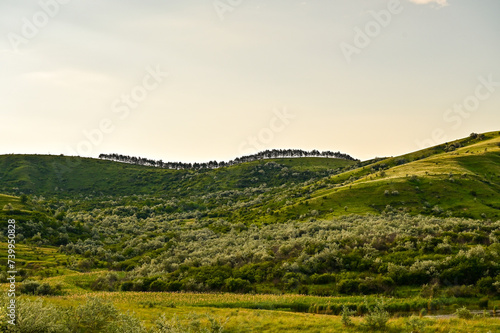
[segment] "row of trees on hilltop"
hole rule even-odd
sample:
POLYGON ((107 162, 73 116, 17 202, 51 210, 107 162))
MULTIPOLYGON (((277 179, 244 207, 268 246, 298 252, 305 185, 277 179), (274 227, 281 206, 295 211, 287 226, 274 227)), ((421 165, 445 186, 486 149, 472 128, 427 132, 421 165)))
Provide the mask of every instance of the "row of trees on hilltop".
POLYGON ((255 154, 239 157, 233 160, 227 162, 223 161, 213 161, 201 163, 166 162, 144 158, 118 154, 100 154, 98 158, 108 160, 140 165, 171 169, 211 169, 229 166, 247 162, 266 159, 279 158, 313 157, 336 158, 355 161, 357 160, 349 155, 340 152, 324 151, 321 152, 317 150, 307 151, 299 149, 274 149, 272 150, 266 150, 255 154))

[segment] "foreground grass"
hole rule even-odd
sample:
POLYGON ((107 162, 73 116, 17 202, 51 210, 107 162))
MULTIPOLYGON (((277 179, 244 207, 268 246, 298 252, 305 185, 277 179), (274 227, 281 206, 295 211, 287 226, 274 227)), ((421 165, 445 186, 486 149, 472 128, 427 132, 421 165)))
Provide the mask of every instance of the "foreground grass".
MULTIPOLYGON (((84 303, 89 296, 98 296, 113 303, 116 308, 123 312, 129 312, 144 322, 146 327, 152 327, 155 320, 164 314, 168 318, 177 318, 183 323, 187 324, 195 320, 202 322, 206 321, 207 315, 218 319, 222 322, 227 321, 224 332, 309 332, 313 333, 332 332, 371 332, 366 326, 362 317, 352 317, 353 326, 347 328, 342 325, 340 316, 316 314, 312 313, 298 313, 276 310, 272 311, 255 309, 226 308, 217 306, 210 306, 214 301, 223 303, 230 301, 240 301, 245 298, 255 297, 257 302, 263 299, 271 299, 276 296, 262 295, 249 296, 245 295, 219 294, 160 293, 107 293, 103 292, 86 295, 58 296, 44 297, 44 300, 55 305, 63 307, 75 306, 84 303)), ((426 324, 422 332, 500 332, 500 319, 496 318, 479 318, 467 320, 454 318, 450 319, 438 319, 426 318, 420 320, 426 324)), ((408 318, 390 318, 385 332, 410 332, 407 325, 408 318)), ((300 299, 307 296, 291 295, 289 297, 300 299)))
MULTIPOLYGON (((218 298, 210 294, 179 294, 157 293, 95 293, 91 296, 98 296, 113 303, 120 311, 132 313, 136 317, 143 321, 146 327, 151 328, 156 319, 163 315, 168 319, 175 318, 186 325, 194 321, 205 322, 209 316, 226 323, 224 327, 226 333, 259 332, 309 332, 313 333, 332 332, 373 332, 365 326, 363 317, 352 317, 353 327, 343 327, 340 316, 305 313, 295 313, 283 311, 275 311, 251 309, 233 309, 205 306, 198 306, 218 298), (173 299, 177 299, 176 303, 165 303, 173 299)), ((454 318, 450 319, 433 319, 425 318, 420 320, 426 326, 419 332, 500 332, 500 318, 479 318, 467 320, 454 318)), ((91 295, 74 295, 61 297, 44 297, 45 301, 61 307, 76 306, 83 303, 91 295)), ((391 318, 384 332, 411 332, 407 326, 408 318, 391 318)), ((230 295, 220 295, 220 297, 230 297, 230 295)))

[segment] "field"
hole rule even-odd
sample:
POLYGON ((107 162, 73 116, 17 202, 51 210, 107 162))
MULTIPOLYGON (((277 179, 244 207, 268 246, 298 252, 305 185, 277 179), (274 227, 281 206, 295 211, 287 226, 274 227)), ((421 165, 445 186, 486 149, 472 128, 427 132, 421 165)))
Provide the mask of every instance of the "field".
POLYGON ((0 225, 0 278, 2 291, 7 290, 7 220, 16 219, 16 259, 20 332, 33 332, 32 327, 39 326, 38 332, 135 332, 142 333, 219 332, 494 332, 500 330, 498 315, 500 298, 500 133, 479 134, 402 156, 363 161, 321 157, 264 159, 220 168, 167 169, 102 160, 64 156, 0 155, 0 225))
MULTIPOLYGON (((76 306, 85 302, 88 297, 100 297, 111 302, 122 312, 130 312, 146 324, 150 329, 155 321, 163 314, 169 319, 176 318, 185 325, 198 321, 204 325, 208 325, 207 316, 226 323, 224 327, 226 332, 358 332, 367 332, 374 331, 365 326, 363 317, 352 316, 353 326, 347 328, 342 324, 340 315, 290 312, 290 309, 280 308, 280 304, 315 301, 309 297, 298 295, 286 295, 282 296, 268 295, 201 294, 185 293, 95 293, 84 295, 60 296, 43 298, 48 303, 63 307, 76 306), (249 309, 245 306, 251 305, 264 307, 277 306, 274 310, 249 309)), ((421 332, 494 332, 500 329, 500 318, 486 318, 479 316, 472 319, 459 319, 455 318, 441 319, 425 317, 418 320, 426 326, 421 332)), ((410 332, 408 323, 409 317, 397 316, 390 319, 384 332, 410 332)), ((347 297, 340 299, 329 300, 340 304, 360 300, 355 297, 347 297)), ((317 301, 325 304, 326 300, 317 298, 317 301)))

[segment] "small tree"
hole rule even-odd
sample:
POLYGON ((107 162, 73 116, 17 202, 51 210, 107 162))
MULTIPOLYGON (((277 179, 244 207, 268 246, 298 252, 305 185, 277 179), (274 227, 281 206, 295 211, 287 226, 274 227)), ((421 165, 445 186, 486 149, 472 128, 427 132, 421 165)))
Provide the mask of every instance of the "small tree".
POLYGON ((370 329, 378 329, 382 330, 386 328, 388 321, 390 317, 388 312, 385 310, 385 306, 384 302, 380 299, 376 301, 375 305, 369 306, 367 302, 365 298, 365 303, 369 313, 365 317, 365 322, 366 326, 370 329))
POLYGON ((458 318, 465 319, 471 319, 473 318, 473 314, 465 307, 463 307, 458 309, 457 310, 455 314, 456 314, 458 318))
POLYGON ((354 325, 350 317, 356 312, 350 309, 345 305, 343 305, 341 315, 341 320, 342 324, 346 327, 352 326, 354 325))
POLYGON ((28 201, 28 196, 26 194, 22 194, 20 197, 20 201, 22 204, 26 204, 28 201))

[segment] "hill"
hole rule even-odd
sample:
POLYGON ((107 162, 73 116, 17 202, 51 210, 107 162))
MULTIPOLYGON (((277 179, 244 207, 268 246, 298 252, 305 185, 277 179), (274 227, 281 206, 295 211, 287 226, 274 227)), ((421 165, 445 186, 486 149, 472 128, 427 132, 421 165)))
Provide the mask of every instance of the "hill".
POLYGON ((397 211, 406 213, 493 219, 498 218, 500 211, 500 137, 498 132, 472 135, 473 136, 400 156, 361 162, 344 159, 315 157, 266 159, 213 169, 185 170, 173 170, 87 158, 40 155, 0 155, 0 192, 12 195, 28 194, 62 198, 77 197, 81 198, 120 197, 139 195, 168 198, 183 201, 188 211, 197 210, 208 216, 223 216, 261 223, 344 215, 353 213, 361 214, 397 211), (221 211, 223 205, 246 202, 245 207, 234 207, 221 211), (206 212, 218 206, 220 210, 215 214, 206 212), (220 198, 208 203, 207 198, 214 196, 220 198))
POLYGON ((326 176, 357 164, 356 161, 343 159, 314 157, 281 159, 270 159, 255 161, 217 169, 183 170, 174 170, 87 158, 45 155, 1 155, 0 160, 0 192, 15 194, 25 193, 25 194, 66 196, 81 195, 127 195, 138 194, 161 195, 187 195, 205 193, 249 187, 257 187, 263 184, 278 186, 290 182, 301 182, 326 176), (270 172, 258 173, 261 169, 274 163, 286 168, 290 171, 287 177, 276 177, 278 169, 268 168, 270 172))
POLYGON ((304 187, 303 190, 307 197, 297 201, 293 206, 280 208, 276 207, 278 215, 285 219, 302 215, 315 210, 321 215, 343 215, 347 213, 380 213, 384 211, 398 211, 416 214, 420 213, 441 216, 454 216, 497 219, 500 212, 500 137, 498 132, 491 132, 462 139, 401 156, 382 159, 374 163, 369 163, 359 168, 326 178, 304 187))

